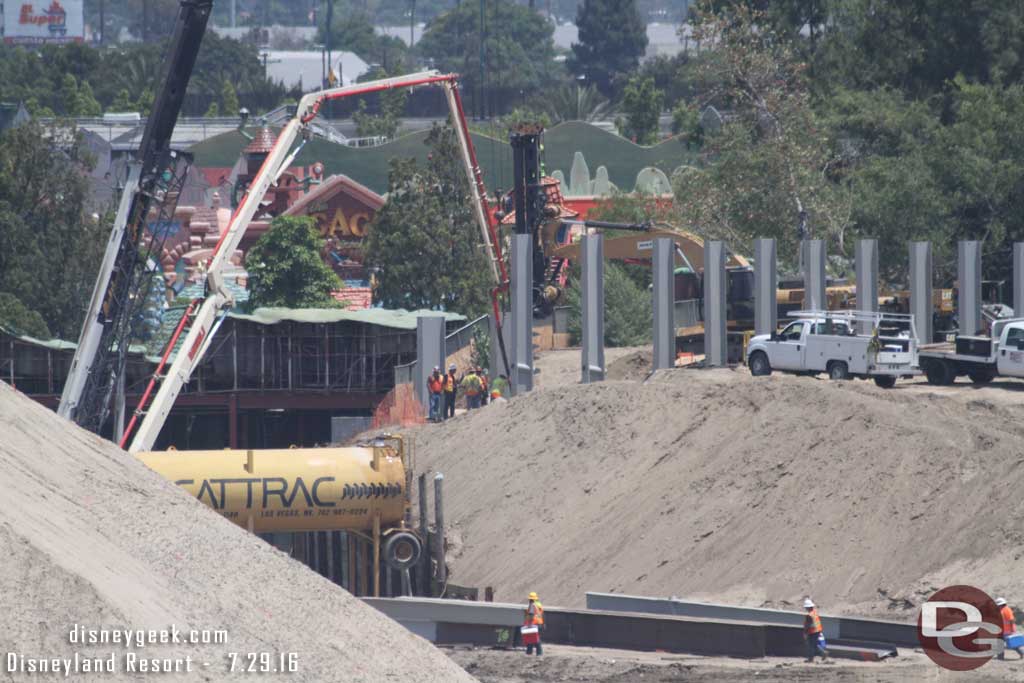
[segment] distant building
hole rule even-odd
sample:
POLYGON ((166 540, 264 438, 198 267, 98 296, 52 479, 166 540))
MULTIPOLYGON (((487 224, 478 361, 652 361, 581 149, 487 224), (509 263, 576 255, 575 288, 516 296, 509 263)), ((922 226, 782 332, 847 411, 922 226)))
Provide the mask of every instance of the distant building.
MULTIPOLYGON (((299 88, 305 92, 319 89, 326 72, 325 53, 318 51, 289 51, 267 50, 266 54, 267 74, 271 80, 281 82, 288 88, 299 88)), ((339 80, 338 85, 350 85, 369 70, 369 65, 355 53, 340 51, 333 51, 332 56, 334 71, 339 80)))
MULTIPOLYGON (((646 30, 648 41, 648 46, 644 56, 644 60, 659 56, 674 56, 682 52, 697 48, 695 43, 690 37, 692 29, 688 24, 662 23, 647 23, 646 30)), ((578 42, 578 27, 573 23, 565 23, 556 25, 553 38, 557 49, 570 50, 572 44, 578 42)))

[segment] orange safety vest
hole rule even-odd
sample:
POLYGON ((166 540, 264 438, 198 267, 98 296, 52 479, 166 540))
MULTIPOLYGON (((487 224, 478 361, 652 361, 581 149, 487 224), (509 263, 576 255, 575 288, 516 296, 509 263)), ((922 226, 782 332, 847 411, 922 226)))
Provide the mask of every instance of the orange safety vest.
POLYGON ((1002 607, 1000 611, 1001 613, 1003 624, 1002 629, 1002 635, 1005 636, 1012 634, 1016 632, 1015 620, 1013 610, 1007 605, 1002 607))
POLYGON ((535 608, 535 611, 531 614, 529 605, 526 610, 525 613, 524 625, 535 625, 539 626, 544 624, 543 613, 543 605, 538 601, 533 601, 532 604, 535 608))
POLYGON ((455 382, 453 374, 446 374, 445 391, 448 393, 454 393, 455 389, 455 382))
POLYGON ((805 618, 805 631, 808 635, 812 635, 820 633, 823 631, 821 621, 816 608, 808 613, 805 618))
POLYGON ((428 386, 429 392, 433 394, 437 394, 441 393, 442 389, 442 382, 440 377, 435 377, 432 375, 428 380, 428 386))

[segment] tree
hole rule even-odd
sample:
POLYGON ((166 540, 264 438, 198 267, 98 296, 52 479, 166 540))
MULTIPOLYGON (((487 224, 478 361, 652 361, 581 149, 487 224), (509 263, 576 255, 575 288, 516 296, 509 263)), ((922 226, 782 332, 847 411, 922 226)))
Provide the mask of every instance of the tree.
POLYGON ((473 316, 486 312, 491 281, 485 254, 480 247, 481 236, 474 218, 470 189, 461 164, 460 154, 452 129, 434 126, 425 142, 430 149, 427 162, 423 167, 414 159, 393 159, 390 167, 388 199, 371 224, 365 243, 366 261, 379 269, 376 299, 387 308, 428 309, 451 311, 473 316))
POLYGON ((615 94, 614 82, 617 76, 630 73, 636 70, 648 44, 645 23, 638 13, 635 0, 585 0, 578 8, 576 19, 579 41, 571 46, 572 52, 568 60, 568 66, 571 72, 578 77, 585 77, 587 82, 594 85, 608 98, 615 94))
MULTIPOLYGON (((385 70, 391 72, 399 68, 409 49, 401 39, 376 33, 370 17, 364 12, 353 9, 352 11, 336 13, 332 26, 331 45, 333 50, 353 52, 368 63, 378 63, 385 70)), ((316 39, 316 43, 324 45, 327 38, 324 23, 319 26, 316 39)))
MULTIPOLYGON (((653 330, 653 311, 650 291, 637 284, 619 263, 606 262, 604 274, 605 317, 604 344, 611 347, 633 346, 650 343, 653 330)), ((577 269, 576 276, 566 294, 568 304, 571 308, 569 323, 570 341, 574 344, 580 343, 582 331, 581 306, 582 296, 578 286, 579 274, 577 269)))
MULTIPOLYGON (((378 114, 369 113, 365 100, 360 98, 357 110, 353 114, 352 118, 356 126, 357 135, 364 137, 381 136, 392 138, 397 134, 408 97, 408 88, 396 88, 376 94, 378 114)), ((389 73, 380 67, 369 71, 359 81, 377 80, 388 77, 389 73)), ((389 75, 395 76, 401 75, 398 71, 389 75)))
POLYGON ((543 105, 545 112, 556 122, 576 120, 583 121, 595 121, 606 113, 610 102, 600 94, 596 87, 592 85, 584 87, 577 84, 567 84, 553 90, 545 92, 543 97, 537 99, 543 105))
POLYGON ((325 262, 321 254, 324 247, 324 240, 318 233, 312 219, 308 217, 279 216, 272 221, 270 229, 259 239, 246 255, 246 268, 248 272, 249 305, 253 307, 332 308, 339 305, 330 293, 343 287, 341 280, 325 262))
POLYGON ((47 129, 33 121, 0 133, 0 289, 38 312, 52 333, 62 339, 77 339, 83 313, 87 308, 96 273, 109 233, 112 216, 108 211, 96 218, 86 212, 86 202, 89 192, 88 172, 93 160, 81 137, 73 128, 61 127, 47 129))
MULTIPOLYGON (((547 85, 557 70, 554 60, 553 26, 544 18, 525 7, 508 2, 486 3, 484 52, 486 86, 510 92, 532 93, 547 85)), ((423 57, 434 60, 435 66, 443 71, 460 73, 463 88, 474 94, 480 86, 480 8, 477 2, 463 2, 429 23, 417 47, 423 57)))
POLYGON ((40 339, 47 340, 51 338, 50 332, 45 322, 39 313, 26 307, 16 296, 0 291, 0 326, 16 333, 25 335, 40 339))
POLYGON ((649 145, 657 142, 658 126, 659 118, 664 100, 664 94, 655 88, 653 78, 637 76, 631 78, 624 91, 622 107, 625 113, 625 120, 620 123, 620 134, 633 140, 638 144, 649 145))
POLYGON ((236 116, 240 109, 238 97, 235 89, 230 80, 225 80, 222 85, 221 89, 220 100, 221 109, 226 116, 236 116))
POLYGON ((720 130, 704 137, 705 166, 687 169, 674 178, 675 195, 686 199, 677 203, 682 222, 708 235, 731 241, 734 249, 744 251, 753 237, 776 237, 779 241, 779 258, 793 263, 800 236, 832 238, 842 252, 849 222, 850 202, 842 187, 828 182, 827 174, 832 157, 830 143, 812 108, 803 63, 795 56, 791 44, 762 22, 759 14, 738 6, 726 17, 706 17, 694 34, 707 47, 697 70, 705 104, 713 102, 730 112, 720 130))

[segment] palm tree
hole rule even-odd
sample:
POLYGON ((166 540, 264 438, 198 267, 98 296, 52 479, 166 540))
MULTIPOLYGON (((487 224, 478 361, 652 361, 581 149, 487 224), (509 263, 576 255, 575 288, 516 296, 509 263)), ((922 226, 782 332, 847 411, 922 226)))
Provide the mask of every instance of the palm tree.
POLYGON ((599 93, 596 87, 592 85, 584 87, 577 84, 563 86, 555 90, 551 94, 544 102, 544 109, 556 123, 570 120, 593 121, 605 115, 608 111, 610 102, 599 93))

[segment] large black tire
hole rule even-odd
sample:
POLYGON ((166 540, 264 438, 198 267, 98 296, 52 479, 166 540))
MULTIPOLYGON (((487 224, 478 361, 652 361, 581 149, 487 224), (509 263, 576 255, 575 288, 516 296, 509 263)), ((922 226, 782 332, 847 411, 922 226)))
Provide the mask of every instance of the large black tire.
POLYGON ((833 380, 845 380, 849 378, 848 366, 846 362, 842 361, 833 361, 828 364, 828 370, 829 378, 833 380))
POLYGON ((973 383, 978 384, 986 384, 990 382, 994 379, 994 373, 987 370, 980 370, 976 371, 968 372, 968 376, 973 383))
POLYGON ((751 375, 756 376, 766 376, 771 375, 772 371, 767 355, 761 351, 755 351, 749 358, 749 364, 751 375))
POLYGON ((894 387, 897 379, 895 376, 887 375, 876 375, 874 378, 874 382, 879 388, 889 389, 894 387))
POLYGON ((922 366, 929 384, 940 386, 952 385, 955 380, 955 375, 952 368, 946 362, 939 360, 934 361, 930 361, 922 366))
POLYGON ((391 568, 398 571, 412 567, 418 562, 422 551, 422 544, 418 536, 408 531, 399 531, 387 536, 384 545, 384 561, 391 568))

